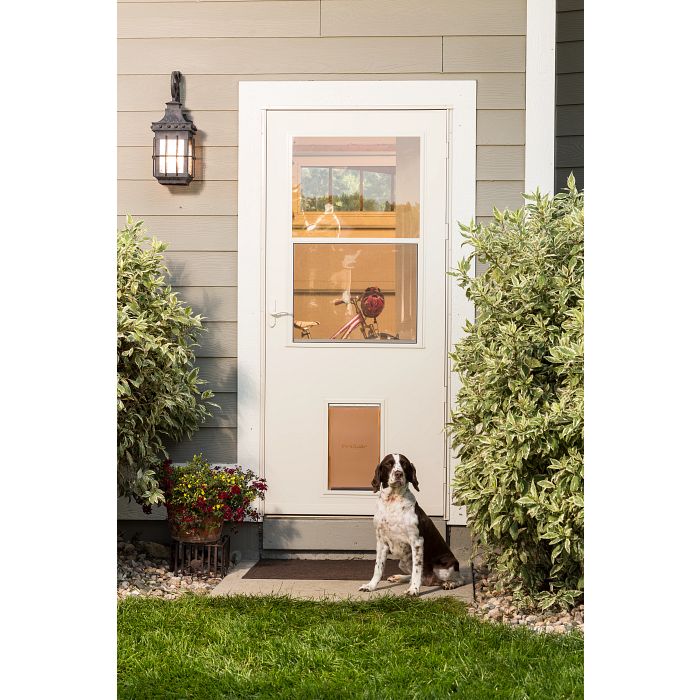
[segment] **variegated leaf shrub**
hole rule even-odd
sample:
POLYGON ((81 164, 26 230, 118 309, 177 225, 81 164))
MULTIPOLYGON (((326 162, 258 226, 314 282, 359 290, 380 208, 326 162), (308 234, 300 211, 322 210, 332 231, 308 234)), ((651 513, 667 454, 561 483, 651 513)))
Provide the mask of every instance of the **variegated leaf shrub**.
POLYGON ((526 205, 517 211, 494 211, 494 220, 487 225, 461 226, 466 243, 474 248, 454 273, 477 309, 477 324, 467 323, 465 337, 457 343, 451 358, 462 383, 450 424, 453 446, 460 458, 454 481, 455 500, 467 507, 468 521, 485 558, 521 602, 543 608, 570 605, 582 599, 584 547, 583 452, 583 251, 584 199, 571 176, 566 190, 554 196, 526 195, 526 205), (476 278, 468 274, 474 255, 489 265, 486 272, 476 278))
POLYGON ((133 497, 142 504, 162 504, 164 497, 157 480, 155 470, 167 456, 166 441, 191 437, 209 414, 208 407, 216 405, 206 401, 214 395, 200 386, 204 383, 194 365, 194 348, 202 329, 201 316, 193 314, 166 282, 168 271, 162 259, 166 244, 155 239, 147 240, 142 221, 134 221, 128 216, 125 228, 118 232, 117 251, 117 349, 118 371, 117 399, 118 433, 118 490, 120 495, 133 497))

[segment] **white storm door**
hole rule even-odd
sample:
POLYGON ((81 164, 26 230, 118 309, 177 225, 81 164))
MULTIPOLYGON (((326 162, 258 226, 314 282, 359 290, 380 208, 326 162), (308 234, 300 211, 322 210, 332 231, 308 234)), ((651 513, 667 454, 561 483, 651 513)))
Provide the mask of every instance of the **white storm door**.
POLYGON ((269 110, 267 114, 265 283, 264 434, 265 475, 270 486, 266 501, 265 514, 370 515, 376 507, 370 484, 376 465, 386 452, 403 452, 416 466, 419 483, 418 501, 430 516, 445 514, 446 452, 446 283, 447 111, 429 110, 269 110))

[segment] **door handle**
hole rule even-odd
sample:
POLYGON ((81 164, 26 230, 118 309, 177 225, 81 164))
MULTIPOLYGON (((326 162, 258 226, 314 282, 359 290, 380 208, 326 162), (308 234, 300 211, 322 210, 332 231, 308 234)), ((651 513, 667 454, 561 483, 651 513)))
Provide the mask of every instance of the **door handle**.
POLYGON ((269 325, 272 329, 276 324, 276 319, 281 317, 288 316, 293 316, 292 312, 284 311, 274 311, 269 313, 271 320, 269 321, 269 325))

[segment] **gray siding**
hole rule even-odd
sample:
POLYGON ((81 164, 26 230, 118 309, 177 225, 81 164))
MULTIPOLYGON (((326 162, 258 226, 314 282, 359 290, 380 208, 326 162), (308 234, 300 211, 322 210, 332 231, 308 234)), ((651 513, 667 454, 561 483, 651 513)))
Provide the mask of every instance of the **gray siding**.
POLYGON ((555 192, 565 187, 568 175, 573 171, 579 189, 584 188, 584 68, 583 64, 584 52, 584 0, 557 0, 556 35, 556 114, 555 137, 555 192))
POLYGON ((268 0, 237 2, 144 2, 132 0, 118 3, 118 209, 120 226, 127 212, 144 220, 149 231, 169 243, 168 262, 174 283, 183 299, 208 318, 198 357, 203 376, 208 379, 223 409, 191 440, 173 448, 173 458, 182 461, 201 449, 214 461, 236 461, 236 307, 238 82, 244 80, 397 80, 474 79, 477 83, 477 218, 488 218, 493 208, 518 207, 524 179, 525 63, 526 0, 392 0, 268 0), (172 70, 183 71, 183 100, 198 128, 199 168, 196 181, 186 188, 164 187, 151 178, 151 122, 162 116, 172 70))

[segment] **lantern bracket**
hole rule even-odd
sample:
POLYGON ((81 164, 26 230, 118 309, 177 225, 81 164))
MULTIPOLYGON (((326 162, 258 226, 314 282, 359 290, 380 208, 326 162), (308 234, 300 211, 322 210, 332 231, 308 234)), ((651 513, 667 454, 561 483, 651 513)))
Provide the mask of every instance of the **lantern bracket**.
POLYGON ((180 91, 180 86, 182 75, 180 71, 172 71, 171 76, 171 93, 172 101, 180 103, 181 102, 180 91))

